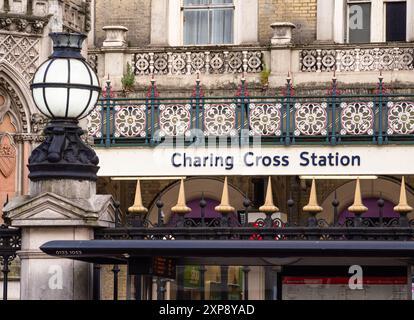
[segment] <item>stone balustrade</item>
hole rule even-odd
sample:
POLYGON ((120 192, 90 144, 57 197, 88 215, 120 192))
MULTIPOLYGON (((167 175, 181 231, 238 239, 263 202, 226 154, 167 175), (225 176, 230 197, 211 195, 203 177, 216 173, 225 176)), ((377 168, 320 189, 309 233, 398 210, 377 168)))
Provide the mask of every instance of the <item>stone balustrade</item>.
POLYGON ((163 86, 174 86, 174 83, 184 86, 192 85, 194 78, 188 75, 202 75, 203 81, 207 87, 223 88, 243 74, 248 82, 259 84, 268 83, 270 87, 283 86, 286 75, 290 73, 295 85, 315 82, 312 72, 320 72, 318 81, 327 83, 331 80, 333 71, 341 72, 339 82, 351 84, 356 82, 367 83, 376 82, 373 73, 384 72, 385 81, 412 82, 410 71, 414 69, 414 48, 408 43, 343 44, 317 43, 305 46, 292 43, 292 31, 296 25, 286 22, 272 23, 273 37, 268 45, 252 45, 178 46, 128 47, 126 40, 127 29, 121 26, 108 26, 104 28, 107 36, 102 47, 88 50, 88 60, 102 81, 110 77, 114 91, 122 89, 122 78, 125 74, 129 62, 136 77, 135 85, 146 85, 149 76, 156 75, 158 83, 163 86), (400 71, 394 75, 393 71, 400 71))
POLYGON ((414 47, 393 47, 389 46, 377 47, 355 47, 351 48, 342 46, 328 48, 316 48, 300 50, 300 71, 305 72, 330 72, 334 70, 339 71, 349 71, 353 72, 366 71, 381 71, 414 70, 414 47))
POLYGON ((261 48, 243 49, 245 48, 219 49, 212 50, 199 48, 189 50, 184 47, 178 48, 170 48, 147 52, 138 52, 134 54, 133 61, 136 75, 158 74, 165 75, 178 75, 199 73, 204 74, 244 73, 257 73, 263 71, 263 61, 261 48))

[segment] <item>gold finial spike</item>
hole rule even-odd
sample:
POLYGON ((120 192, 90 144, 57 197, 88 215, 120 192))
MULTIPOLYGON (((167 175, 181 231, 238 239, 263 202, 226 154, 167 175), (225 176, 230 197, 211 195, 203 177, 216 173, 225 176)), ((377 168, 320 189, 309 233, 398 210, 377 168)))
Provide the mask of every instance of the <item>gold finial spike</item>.
POLYGON ((222 196, 221 203, 217 206, 215 208, 216 211, 222 213, 230 213, 235 211, 235 208, 230 205, 229 201, 228 188, 228 184, 227 177, 225 177, 224 183, 222 196))
POLYGON ((268 183, 266 195, 265 204, 259 208, 259 211, 266 213, 272 213, 279 212, 279 208, 278 207, 274 205, 273 200, 272 187, 271 178, 269 175, 268 182, 268 183))
POLYGON ((191 208, 189 208, 186 204, 185 192, 184 185, 184 181, 182 178, 181 180, 179 192, 177 204, 173 207, 172 206, 171 211, 174 213, 185 214, 191 212, 191 208))
POLYGON ((400 191, 400 197, 398 205, 394 207, 394 211, 400 213, 408 213, 412 211, 413 209, 412 207, 408 205, 407 198, 405 182, 405 178, 403 175, 402 179, 400 191))
POLYGON ((368 209, 366 206, 365 207, 362 201, 361 190, 359 176, 356 181, 356 185, 355 192, 354 201, 353 205, 348 208, 348 211, 361 214, 369 210, 368 209))
POLYGON ((316 184, 315 179, 312 179, 312 184, 310 194, 309 202, 304 208, 303 206, 303 211, 313 213, 318 213, 324 210, 323 209, 321 206, 319 206, 317 199, 316 184))
POLYGON ((148 212, 148 209, 143 206, 142 202, 142 198, 140 185, 140 181, 138 178, 137 182, 135 196, 134 202, 133 206, 129 207, 128 210, 129 213, 144 214, 148 212))

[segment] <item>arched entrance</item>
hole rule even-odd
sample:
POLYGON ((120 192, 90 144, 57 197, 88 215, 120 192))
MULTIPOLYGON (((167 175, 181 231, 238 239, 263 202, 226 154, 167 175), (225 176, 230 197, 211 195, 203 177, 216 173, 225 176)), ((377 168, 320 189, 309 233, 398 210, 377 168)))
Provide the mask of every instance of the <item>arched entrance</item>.
POLYGON ((28 103, 30 92, 27 84, 15 70, 13 67, 4 62, 0 63, 0 212, 7 198, 11 198, 28 192, 28 174, 26 165, 32 148, 32 142, 36 142, 32 135, 31 111, 28 103))

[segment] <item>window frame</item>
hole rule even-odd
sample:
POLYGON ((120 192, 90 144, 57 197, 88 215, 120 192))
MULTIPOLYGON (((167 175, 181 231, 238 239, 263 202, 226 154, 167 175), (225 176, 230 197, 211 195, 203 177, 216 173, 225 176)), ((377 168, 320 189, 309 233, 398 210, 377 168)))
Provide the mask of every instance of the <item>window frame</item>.
POLYGON ((345 15, 345 38, 344 36, 345 43, 350 44, 359 44, 357 43, 353 43, 349 42, 349 8, 351 4, 359 4, 363 3, 364 4, 368 3, 371 5, 370 12, 370 38, 370 42, 372 42, 372 30, 373 20, 372 9, 373 4, 371 0, 356 0, 352 1, 348 0, 344 0, 346 1, 345 6, 346 6, 345 15))
POLYGON ((406 42, 407 40, 408 28, 407 21, 409 17, 408 16, 408 11, 407 6, 408 8, 408 4, 407 0, 383 0, 383 41, 386 42, 387 42, 386 25, 387 27, 387 5, 388 3, 397 2, 404 2, 406 6, 406 10, 405 33, 405 39, 404 41, 398 40, 400 41, 389 41, 392 42, 406 42))
POLYGON ((236 23, 236 7, 235 0, 232 1, 232 4, 211 4, 193 5, 189 6, 184 4, 184 0, 180 0, 180 9, 181 31, 181 45, 190 47, 197 46, 204 46, 231 45, 235 45, 236 23), (207 44, 184 44, 184 28, 185 10, 189 11, 193 10, 196 11, 205 10, 209 12, 207 20, 208 24, 208 37, 209 39, 207 44), (231 39, 232 37, 232 42, 228 43, 211 43, 211 37, 210 12, 216 9, 232 9, 233 15, 233 19, 232 23, 233 25, 231 39))
MULTIPOLYGON (((387 42, 386 37, 386 7, 387 3, 392 2, 405 2, 408 9, 408 0, 354 0, 356 1, 349 0, 345 0, 345 31, 344 41, 348 44, 353 44, 349 42, 349 31, 348 27, 349 11, 349 3, 371 3, 371 10, 370 33, 370 39, 369 43, 387 42)), ((406 21, 406 41, 398 41, 401 42, 406 42, 408 37, 409 30, 408 29, 408 24, 409 14, 407 8, 406 21)))
MULTIPOLYGON (((317 40, 324 41, 331 41, 335 43, 349 44, 348 16, 349 16, 348 5, 350 3, 366 2, 366 0, 357 0, 353 1, 343 0, 317 0, 317 40)), ((400 2, 402 1, 406 3, 406 38, 405 42, 414 42, 414 0, 371 0, 371 20, 370 39, 369 43, 386 43, 386 2, 400 2)))

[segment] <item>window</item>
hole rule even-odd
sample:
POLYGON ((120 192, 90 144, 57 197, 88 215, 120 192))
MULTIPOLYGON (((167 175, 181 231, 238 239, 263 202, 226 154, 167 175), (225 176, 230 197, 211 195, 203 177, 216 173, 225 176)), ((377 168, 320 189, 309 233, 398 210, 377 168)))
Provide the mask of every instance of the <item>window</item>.
POLYGON ((317 31, 317 39, 323 41, 332 41, 336 43, 371 43, 397 41, 414 41, 414 0, 318 0, 317 31))
POLYGON ((386 41, 406 41, 406 1, 402 2, 386 2, 386 41))
POLYGON ((366 1, 362 1, 348 0, 348 43, 366 43, 370 42, 371 38, 371 3, 366 1))
POLYGON ((183 10, 184 28, 184 45, 226 44, 230 44, 233 43, 234 16, 234 7, 233 0, 184 0, 182 10, 183 10))

